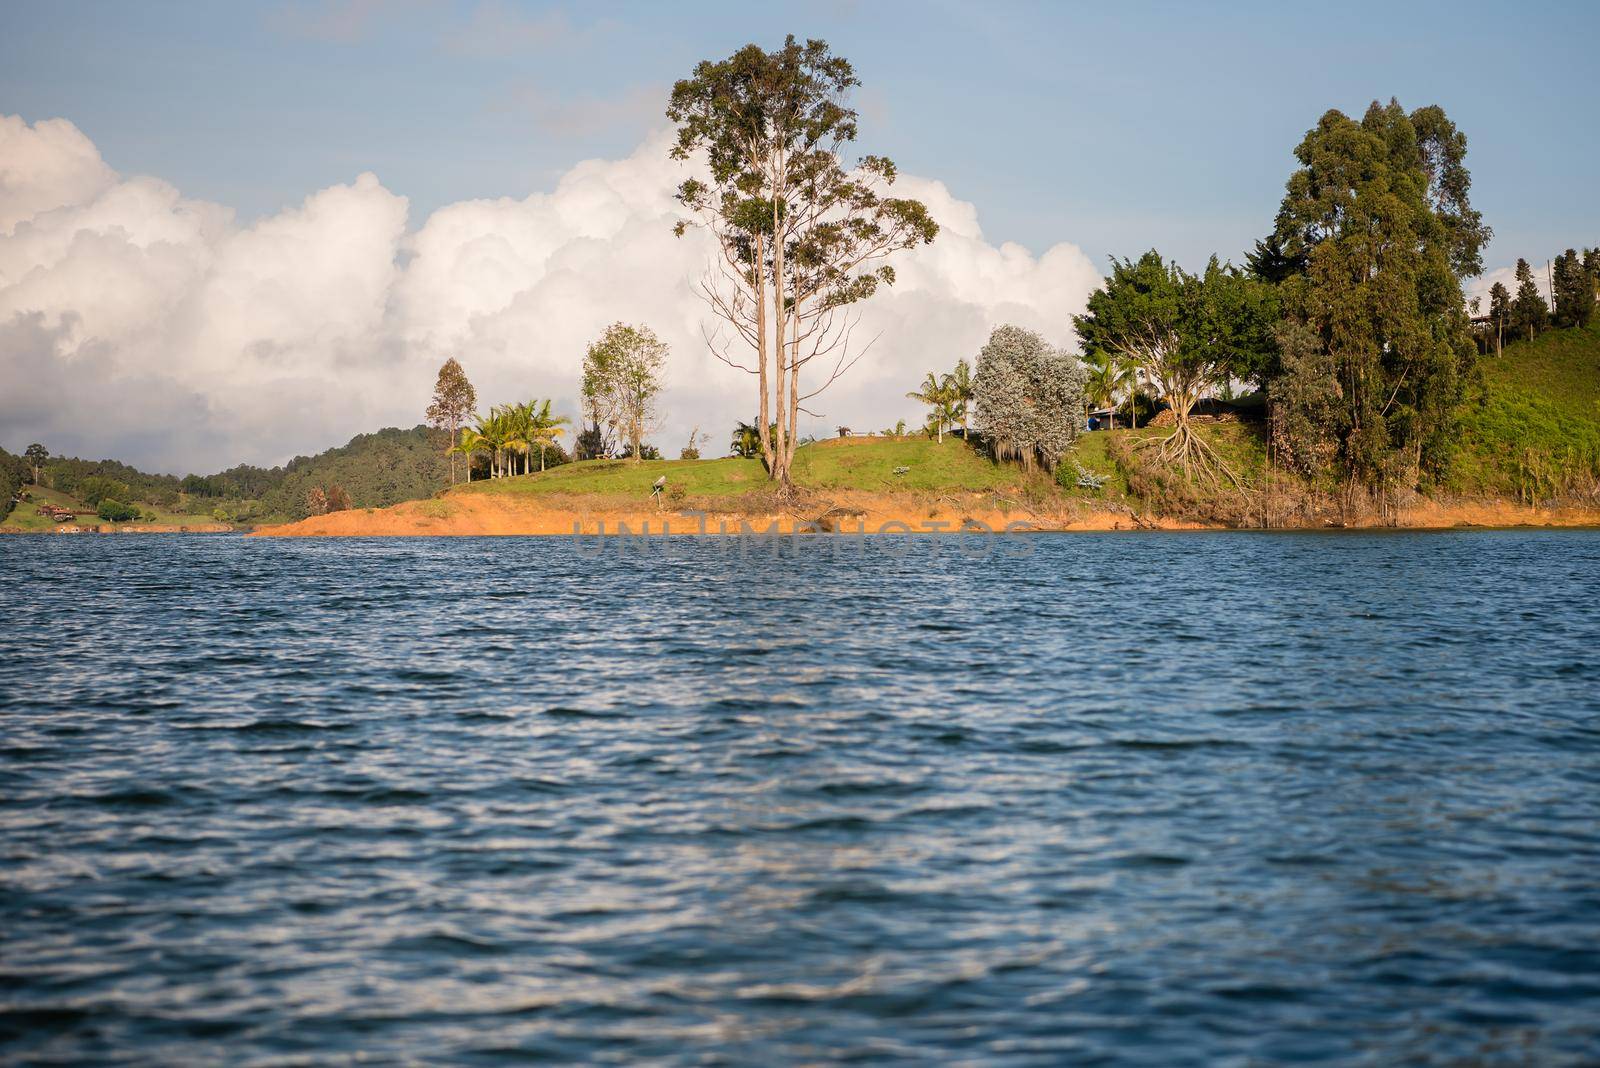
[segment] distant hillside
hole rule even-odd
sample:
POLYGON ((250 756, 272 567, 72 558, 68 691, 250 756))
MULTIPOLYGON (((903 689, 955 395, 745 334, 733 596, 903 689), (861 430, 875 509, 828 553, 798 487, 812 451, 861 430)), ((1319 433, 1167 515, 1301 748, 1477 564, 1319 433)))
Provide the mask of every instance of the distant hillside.
POLYGON ((193 497, 217 499, 226 511, 229 501, 254 501, 250 516, 302 518, 308 515, 307 496, 312 489, 337 485, 348 494, 353 508, 378 507, 430 496, 449 485, 450 466, 440 433, 422 425, 409 429, 385 428, 374 433, 358 435, 346 445, 312 456, 298 456, 282 468, 265 469, 243 465, 211 476, 184 478, 182 488, 193 497))
POLYGON ((1463 410, 1462 441, 1453 481, 1461 491, 1503 495, 1526 501, 1594 492, 1600 473, 1600 323, 1589 327, 1547 331, 1531 341, 1509 344, 1501 357, 1480 357, 1482 387, 1463 410))
POLYGON ((14 498, 28 480, 30 472, 26 460, 0 449, 0 520, 5 519, 12 510, 14 498))
MULTIPOLYGON (((347 445, 312 456, 299 456, 282 467, 268 469, 244 464, 212 475, 177 476, 144 472, 118 461, 51 457, 40 471, 41 486, 63 496, 61 503, 92 507, 105 497, 154 507, 164 513, 222 518, 238 522, 303 518, 308 514, 307 495, 314 488, 341 487, 356 508, 379 507, 430 496, 449 485, 449 465, 439 433, 421 425, 408 429, 389 428, 356 436, 347 445)), ((29 477, 25 461, 0 450, 0 487, 7 512, 13 495, 29 477)))

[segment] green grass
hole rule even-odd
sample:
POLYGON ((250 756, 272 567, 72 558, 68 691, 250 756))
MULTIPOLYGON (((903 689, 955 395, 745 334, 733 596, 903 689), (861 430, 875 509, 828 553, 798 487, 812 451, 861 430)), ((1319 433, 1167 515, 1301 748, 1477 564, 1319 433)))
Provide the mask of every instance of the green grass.
POLYGON ((795 454, 794 481, 802 487, 826 490, 858 490, 874 492, 973 492, 1013 488, 1024 482, 1023 472, 1014 466, 996 464, 958 437, 946 437, 942 443, 923 437, 832 439, 799 449, 795 454), (898 476, 894 470, 903 467, 908 470, 898 476))
MULTIPOLYGON (((1016 487, 1026 479, 1015 466, 995 464, 958 438, 948 438, 942 443, 919 437, 901 438, 829 439, 798 448, 795 455, 794 480, 799 487, 820 490, 855 490, 875 492, 982 491, 1016 487), (894 474, 897 467, 908 469, 902 474, 894 474)), ((755 459, 724 458, 694 461, 582 461, 534 475, 479 482, 457 488, 452 492, 524 495, 604 495, 648 499, 655 480, 665 475, 669 498, 729 498, 770 488, 763 464, 755 459)))
POLYGON ((1487 356, 1479 359, 1483 388, 1463 409, 1460 442, 1451 473, 1451 488, 1459 491, 1514 495, 1528 500, 1566 492, 1575 479, 1600 475, 1600 324, 1592 324, 1588 329, 1552 330, 1531 341, 1509 344, 1501 357, 1487 356))
POLYGON ((680 487, 686 494, 701 497, 731 496, 762 487, 767 479, 760 461, 735 458, 710 460, 641 461, 637 463, 621 460, 583 461, 564 465, 542 473, 458 485, 453 492, 523 495, 626 495, 647 499, 656 480, 665 474, 669 487, 680 487))
POLYGON ((146 503, 134 502, 143 512, 154 512, 157 517, 154 521, 132 520, 113 524, 98 517, 96 508, 66 494, 36 485, 29 485, 23 488, 31 495, 31 500, 18 504, 0 525, 19 529, 25 532, 48 531, 64 525, 96 526, 103 525, 138 527, 155 525, 191 526, 216 522, 209 514, 192 514, 173 511, 146 503), (53 520, 36 514, 37 508, 46 504, 79 512, 79 517, 74 523, 58 524, 53 520))

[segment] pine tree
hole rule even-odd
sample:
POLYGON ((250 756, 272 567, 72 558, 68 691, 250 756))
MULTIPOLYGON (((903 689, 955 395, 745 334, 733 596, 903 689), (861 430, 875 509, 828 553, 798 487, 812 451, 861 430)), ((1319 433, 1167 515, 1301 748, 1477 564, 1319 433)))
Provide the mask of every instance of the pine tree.
POLYGON ((1596 298, 1593 280, 1585 269, 1583 261, 1576 250, 1569 248, 1554 261, 1554 297, 1555 301, 1554 322, 1556 326, 1565 328, 1586 326, 1593 316, 1596 298))
POLYGON ((1534 281, 1531 268, 1525 259, 1519 258, 1516 265, 1517 294, 1512 306, 1512 327, 1514 332, 1530 340, 1549 324, 1549 308, 1534 281))

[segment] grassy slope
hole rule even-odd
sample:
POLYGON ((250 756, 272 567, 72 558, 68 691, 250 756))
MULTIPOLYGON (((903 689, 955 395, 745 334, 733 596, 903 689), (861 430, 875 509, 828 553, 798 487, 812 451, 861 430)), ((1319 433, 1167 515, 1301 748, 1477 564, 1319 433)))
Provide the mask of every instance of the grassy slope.
MULTIPOLYGON (((940 443, 921 437, 896 439, 880 438, 831 439, 801 447, 796 451, 794 477, 800 487, 821 490, 839 490, 929 492, 983 491, 1014 488, 1026 480, 1021 470, 992 463, 955 437, 940 443), (895 467, 909 468, 902 476, 894 473, 895 467)), ((725 458, 699 461, 585 461, 564 466, 542 474, 458 486, 455 492, 543 495, 613 495, 648 500, 653 482, 665 474, 669 493, 699 498, 727 498, 769 488, 761 462, 751 459, 725 458)))
MULTIPOLYGON (((64 493, 35 485, 25 487, 32 499, 17 505, 0 525, 17 528, 25 532, 44 531, 63 525, 35 513, 41 505, 47 504, 70 509, 79 513, 77 524, 88 526, 109 523, 97 516, 95 508, 64 493)), ((139 519, 113 525, 119 526, 170 525, 174 526, 208 524, 216 521, 208 514, 193 514, 178 512, 144 503, 139 503, 140 510, 156 512, 157 518, 152 524, 139 519)))
POLYGON ((1565 492, 1571 479, 1600 472, 1600 322, 1585 329, 1550 331, 1532 341, 1509 345, 1502 356, 1479 359, 1484 389, 1463 411, 1462 445, 1452 480, 1452 489, 1534 498, 1565 492))
MULTIPOLYGON (((1083 468, 1108 477, 1103 490, 1077 488, 1075 475, 1058 488, 1046 472, 1025 473, 1014 464, 995 464, 956 437, 939 443, 923 437, 827 439, 797 450, 794 481, 805 490, 925 494, 975 492, 1020 493, 1034 499, 1072 500, 1225 521, 1246 494, 1228 487, 1206 490, 1179 485, 1154 466, 1153 455, 1136 447, 1169 435, 1167 427, 1083 434, 1074 451, 1083 468)), ((1530 465, 1565 469, 1588 462, 1600 471, 1600 326, 1587 331, 1552 332, 1530 343, 1510 346, 1503 358, 1482 361, 1484 389, 1464 408, 1460 455, 1452 491, 1517 497, 1530 465)), ((717 501, 759 503, 770 487, 760 461, 726 458, 695 461, 584 461, 539 474, 456 486, 454 494, 497 494, 551 499, 586 497, 598 504, 626 507, 647 502, 655 479, 666 475, 668 499, 715 506, 717 501)), ((1202 424, 1197 429, 1253 494, 1266 483, 1266 453, 1260 424, 1202 424)))

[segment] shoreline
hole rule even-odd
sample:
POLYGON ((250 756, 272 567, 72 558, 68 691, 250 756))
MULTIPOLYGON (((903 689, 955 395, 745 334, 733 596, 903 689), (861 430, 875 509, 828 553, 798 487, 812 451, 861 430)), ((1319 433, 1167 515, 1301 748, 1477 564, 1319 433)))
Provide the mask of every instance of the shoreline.
POLYGON ((1276 531, 1600 528, 1600 510, 1568 507, 1533 507, 1505 501, 1422 502, 1386 519, 1344 523, 1328 520, 1260 526, 1247 526, 1141 514, 1130 509, 1089 505, 1057 510, 1033 510, 1023 506, 997 507, 989 495, 973 495, 966 503, 947 496, 933 503, 895 495, 848 493, 797 504, 793 510, 740 511, 729 507, 650 509, 591 506, 575 503, 546 504, 527 497, 474 493, 404 503, 386 508, 343 511, 251 531, 251 537, 354 537, 493 536, 722 537, 770 534, 789 535, 1000 534, 1005 533, 1265 530, 1276 531))

